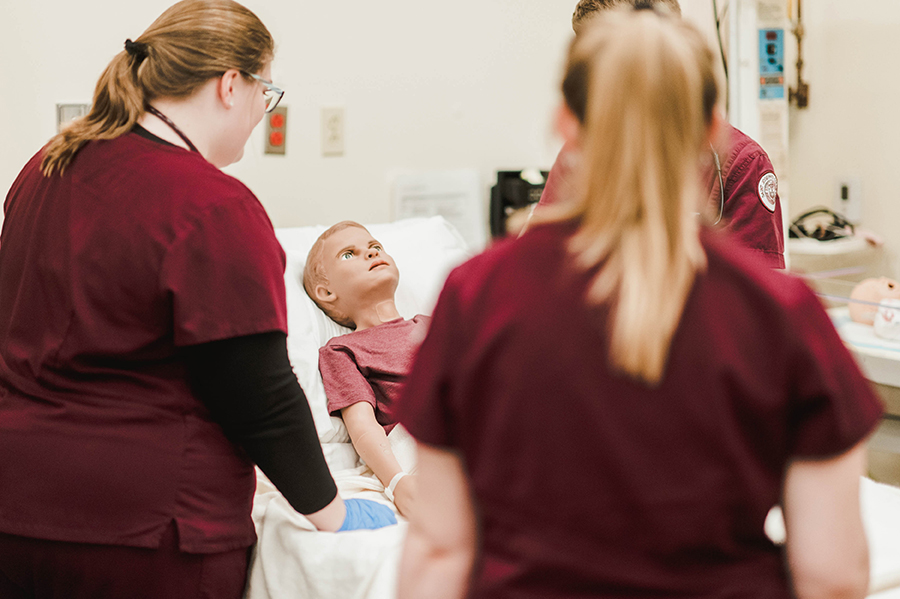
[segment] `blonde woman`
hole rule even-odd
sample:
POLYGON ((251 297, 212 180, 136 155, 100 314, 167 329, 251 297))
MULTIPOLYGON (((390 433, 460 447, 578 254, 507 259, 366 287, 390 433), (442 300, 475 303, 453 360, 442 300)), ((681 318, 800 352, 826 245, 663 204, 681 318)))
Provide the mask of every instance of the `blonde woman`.
MULTIPOLYGON (((728 231, 734 241, 752 250, 758 259, 772 267, 781 269, 785 268, 782 211, 778 190, 778 181, 772 162, 762 147, 752 139, 728 123, 723 123, 723 130, 703 158, 707 164, 705 187, 710 196, 705 209, 710 223, 728 231)), ((578 160, 578 154, 567 145, 562 148, 548 175, 545 187, 535 211, 539 213, 542 208, 572 196, 571 170, 578 160)), ((678 0, 579 0, 572 16, 572 26, 576 36, 591 19, 611 9, 641 4, 668 10, 680 17, 681 9, 678 0)))
POLYGON ((244 588, 249 548, 256 538, 250 515, 257 463, 297 510, 323 530, 381 526, 394 520, 387 506, 340 498, 324 460, 308 406, 287 359, 283 252, 263 207, 245 186, 219 169, 239 159, 251 131, 284 93, 271 83, 272 37, 253 12, 230 0, 186 0, 171 7, 112 60, 98 82, 91 113, 52 139, 24 168, 7 196, 0 248, 0 596, 7 598, 240 598, 244 588))
POLYGON ((560 131, 583 152, 578 201, 560 207, 519 239, 499 245, 451 273, 400 400, 400 420, 420 442, 419 502, 412 516, 401 567, 401 598, 742 597, 754 598, 863 597, 867 581, 867 551, 859 510, 859 478, 864 468, 864 440, 876 424, 882 408, 840 340, 814 294, 800 282, 770 270, 700 226, 696 214, 705 194, 700 180, 701 160, 719 126, 712 53, 699 33, 683 21, 642 9, 601 16, 572 43, 563 84, 565 103, 559 114, 560 131), (786 555, 763 534, 766 515, 775 504, 783 505, 787 529, 786 555))

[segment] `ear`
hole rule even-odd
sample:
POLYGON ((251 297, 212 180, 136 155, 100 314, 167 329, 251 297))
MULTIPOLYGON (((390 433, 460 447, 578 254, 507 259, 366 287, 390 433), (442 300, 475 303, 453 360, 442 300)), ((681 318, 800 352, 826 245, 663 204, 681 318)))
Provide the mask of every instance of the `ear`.
POLYGON ((567 145, 578 147, 580 146, 581 124, 578 119, 564 101, 556 108, 555 119, 555 127, 556 131, 563 139, 567 145))
POLYGON ((721 142, 726 141, 721 138, 724 136, 726 119, 720 109, 717 107, 713 109, 711 121, 708 127, 707 134, 708 141, 713 147, 717 148, 721 147, 721 142))
POLYGON ((237 69, 228 69, 219 79, 216 89, 218 98, 225 108, 232 108, 234 104, 234 98, 236 90, 236 80, 242 76, 237 69))
POLYGON ((318 301, 325 303, 332 303, 337 300, 337 296, 324 285, 319 284, 315 288, 315 294, 318 301))

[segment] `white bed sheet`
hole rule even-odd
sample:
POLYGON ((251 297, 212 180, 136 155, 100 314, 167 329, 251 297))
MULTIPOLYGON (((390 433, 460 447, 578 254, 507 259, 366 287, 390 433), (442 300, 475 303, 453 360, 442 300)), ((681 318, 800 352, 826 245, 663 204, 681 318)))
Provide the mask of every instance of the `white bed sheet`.
MULTIPOLYGON (((372 531, 356 531, 341 533, 317 532, 308 520, 293 510, 284 498, 260 473, 253 514, 259 538, 255 549, 248 580, 247 599, 391 599, 395 597, 400 555, 407 528, 406 522, 398 516, 399 524, 372 531)), ((360 466, 334 472, 340 495, 345 498, 360 497, 391 505, 383 494, 383 487, 367 466, 360 466)), ((414 441, 402 427, 394 427, 389 437, 394 451, 404 469, 412 469, 415 461, 414 441)))
POLYGON ((861 499, 864 521, 870 549, 870 593, 893 592, 900 598, 900 489, 893 486, 875 482, 869 479, 863 479, 861 489, 861 499))

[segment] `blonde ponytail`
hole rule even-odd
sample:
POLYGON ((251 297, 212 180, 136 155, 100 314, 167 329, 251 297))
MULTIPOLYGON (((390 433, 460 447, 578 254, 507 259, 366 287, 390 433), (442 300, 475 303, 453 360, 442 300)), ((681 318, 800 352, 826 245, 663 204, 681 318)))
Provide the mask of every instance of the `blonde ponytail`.
POLYGON ((71 123, 50 141, 45 149, 42 161, 42 172, 49 177, 56 171, 61 175, 74 159, 78 151, 89 141, 114 139, 130 131, 143 114, 147 103, 158 97, 181 98, 188 97, 206 82, 230 69, 237 69, 245 74, 260 72, 274 55, 274 43, 270 33, 255 14, 233 0, 182 0, 168 9, 136 40, 126 42, 126 49, 115 56, 98 80, 89 114, 71 123))
POLYGON ((562 215, 580 222, 569 248, 580 268, 599 269, 586 298, 590 304, 610 304, 609 357, 612 368, 654 387, 662 380, 672 340, 697 273, 705 267, 705 255, 699 240, 700 160, 717 96, 712 53, 699 32, 681 20, 644 11, 625 10, 599 16, 572 44, 564 87, 567 102, 582 122, 582 164, 578 198, 562 215))

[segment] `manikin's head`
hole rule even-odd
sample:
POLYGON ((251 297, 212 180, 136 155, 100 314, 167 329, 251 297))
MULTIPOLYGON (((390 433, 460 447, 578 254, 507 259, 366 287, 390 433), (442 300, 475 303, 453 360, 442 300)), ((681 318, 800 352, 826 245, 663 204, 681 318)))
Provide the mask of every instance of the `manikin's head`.
POLYGON ((304 288, 311 299, 334 321, 350 328, 356 328, 355 317, 363 311, 371 309, 385 301, 392 301, 399 281, 399 271, 393 259, 362 225, 352 221, 342 221, 327 229, 313 245, 309 253, 303 275, 304 288))
POLYGON ((851 319, 856 322, 872 325, 874 321, 874 317, 880 302, 885 299, 900 299, 900 283, 885 277, 866 279, 857 284, 851 293, 851 301, 848 306, 851 319))
POLYGON ((599 13, 606 10, 626 6, 635 6, 640 5, 649 6, 654 8, 661 7, 677 15, 681 16, 681 9, 678 0, 580 0, 577 5, 573 14, 572 21, 572 25, 576 34, 580 33, 585 23, 599 13))

